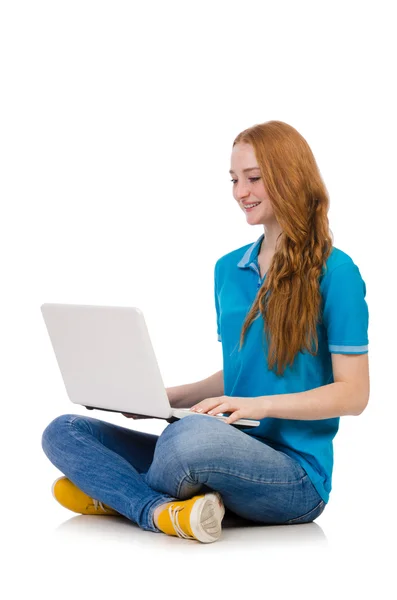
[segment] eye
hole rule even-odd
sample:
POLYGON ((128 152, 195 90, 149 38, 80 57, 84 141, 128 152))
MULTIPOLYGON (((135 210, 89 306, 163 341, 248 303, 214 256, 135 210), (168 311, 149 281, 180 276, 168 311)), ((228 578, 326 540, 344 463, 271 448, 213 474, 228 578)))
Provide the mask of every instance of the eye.
MULTIPOLYGON (((255 182, 261 178, 262 177, 251 177, 253 178, 249 178, 249 179, 251 182, 255 182)), ((237 180, 235 179, 231 179, 231 181, 234 185, 235 184, 237 180)))

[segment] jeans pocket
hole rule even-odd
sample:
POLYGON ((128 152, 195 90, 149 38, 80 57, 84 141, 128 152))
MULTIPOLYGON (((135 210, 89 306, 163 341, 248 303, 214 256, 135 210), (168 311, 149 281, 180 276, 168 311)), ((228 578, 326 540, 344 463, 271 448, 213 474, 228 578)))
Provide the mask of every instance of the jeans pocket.
POLYGON ((307 523, 311 522, 319 516, 324 511, 326 504, 322 499, 318 505, 308 512, 301 516, 287 521, 286 520, 285 524, 290 524, 307 523))

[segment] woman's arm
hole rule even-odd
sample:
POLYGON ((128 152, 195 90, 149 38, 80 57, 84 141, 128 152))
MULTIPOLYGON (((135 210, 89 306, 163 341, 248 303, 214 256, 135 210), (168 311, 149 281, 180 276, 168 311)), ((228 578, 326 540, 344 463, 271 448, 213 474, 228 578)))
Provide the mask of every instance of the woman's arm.
POLYGON ((194 383, 166 388, 166 391, 172 408, 189 408, 198 402, 208 397, 212 397, 223 396, 224 392, 224 387, 223 370, 221 370, 207 378, 194 383))
POLYGON ((279 394, 259 397, 257 399, 263 402, 263 417, 268 417, 284 419, 309 420, 314 420, 325 419, 349 415, 359 415, 365 408, 367 401, 354 386, 344 382, 338 382, 296 393, 279 394))
POLYGON ((369 367, 368 353, 362 354, 341 354, 331 353, 334 384, 333 383, 302 392, 259 397, 264 401, 264 409, 267 417, 290 419, 306 419, 311 420, 324 419, 347 415, 358 415, 362 413, 369 401, 370 390, 369 367))

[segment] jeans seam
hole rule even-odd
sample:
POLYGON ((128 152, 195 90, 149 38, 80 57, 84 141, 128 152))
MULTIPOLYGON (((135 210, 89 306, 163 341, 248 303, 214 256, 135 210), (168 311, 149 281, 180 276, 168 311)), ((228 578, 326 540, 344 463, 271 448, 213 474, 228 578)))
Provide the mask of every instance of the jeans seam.
POLYGON ((287 481, 269 481, 261 479, 256 479, 245 477, 241 475, 237 474, 217 468, 209 468, 205 469, 194 470, 194 474, 211 473, 218 473, 226 475, 230 475, 239 479, 253 483, 263 483, 267 485, 295 485, 300 483, 304 478, 308 477, 306 473, 299 479, 295 481, 285 482, 287 481))
POLYGON ((74 422, 78 419, 82 419, 80 418, 86 419, 84 418, 89 418, 91 417, 87 417, 80 415, 73 415, 72 417, 68 419, 68 421, 70 425, 74 425, 74 422))
POLYGON ((306 513, 298 517, 293 518, 288 520, 287 523, 291 524, 296 521, 310 517, 310 515, 314 512, 316 512, 319 508, 323 508, 325 504, 324 500, 321 499, 319 503, 312 509, 306 513))

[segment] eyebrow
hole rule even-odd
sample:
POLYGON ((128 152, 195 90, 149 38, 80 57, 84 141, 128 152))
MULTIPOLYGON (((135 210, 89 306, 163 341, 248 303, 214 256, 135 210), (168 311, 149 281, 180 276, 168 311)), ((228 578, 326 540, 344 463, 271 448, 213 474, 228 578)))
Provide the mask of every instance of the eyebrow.
MULTIPOLYGON (((246 172, 248 172, 254 170, 259 170, 259 167, 251 167, 253 168, 249 168, 243 169, 244 174, 246 172)), ((229 173, 232 174, 235 172, 233 170, 229 170, 229 173)))

